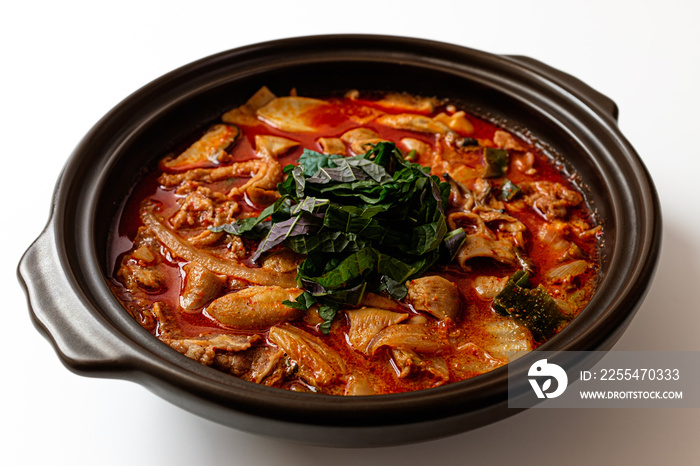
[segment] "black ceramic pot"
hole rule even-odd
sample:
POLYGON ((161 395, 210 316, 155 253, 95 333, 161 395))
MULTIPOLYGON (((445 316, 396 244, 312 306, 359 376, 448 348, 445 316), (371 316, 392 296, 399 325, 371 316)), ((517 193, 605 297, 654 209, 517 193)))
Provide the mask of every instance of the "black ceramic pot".
MULTIPOLYGON (((482 426, 519 412, 506 406, 508 369, 502 368, 466 381, 413 393, 359 397, 340 397, 284 391, 243 381, 189 359, 155 339, 125 312, 106 284, 108 228, 120 204, 139 175, 167 152, 173 134, 189 135, 243 102, 263 84, 282 95, 294 86, 302 96, 348 89, 405 91, 448 98, 540 144, 551 153, 565 154, 565 165, 578 174, 605 230, 601 278, 597 294, 577 319, 543 346, 542 350, 602 350, 610 348, 626 328, 650 286, 660 249, 661 217, 653 183, 638 156, 618 130, 616 104, 576 79, 529 58, 494 55, 443 43, 397 37, 345 35, 295 38, 253 45, 211 56, 173 71, 142 88, 109 112, 81 141, 58 180, 49 224, 23 257, 18 269, 36 326, 51 341, 65 366, 79 374, 133 380, 178 406, 209 419, 245 431, 314 444, 342 446, 377 446, 428 440, 482 426)), ((511 368, 525 373, 537 352, 512 363, 511 368)))

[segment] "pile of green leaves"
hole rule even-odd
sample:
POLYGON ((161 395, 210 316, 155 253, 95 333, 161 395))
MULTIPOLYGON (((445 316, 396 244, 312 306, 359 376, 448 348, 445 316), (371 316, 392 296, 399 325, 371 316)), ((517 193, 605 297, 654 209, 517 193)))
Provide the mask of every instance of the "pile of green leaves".
POLYGON ((554 299, 550 296, 542 285, 532 288, 527 271, 519 270, 510 278, 503 289, 495 298, 493 304, 494 309, 502 315, 511 317, 530 330, 536 342, 543 342, 550 338, 567 318, 561 312, 554 299))
POLYGON ((393 143, 383 142, 375 145, 365 154, 352 157, 323 154, 305 149, 297 164, 284 167, 287 178, 277 186, 282 197, 274 204, 263 210, 257 218, 248 218, 213 229, 261 241, 251 259, 256 263, 264 253, 280 245, 307 256, 298 268, 297 281, 305 291, 295 302, 285 301, 286 305, 306 310, 318 302, 319 312, 324 321, 320 328, 326 334, 340 305, 358 305, 367 291, 379 292, 386 291, 395 299, 402 299, 407 293, 405 282, 420 276, 439 260, 452 261, 466 237, 463 230, 448 231, 445 213, 450 188, 449 184, 429 174, 429 168, 407 161, 393 143))

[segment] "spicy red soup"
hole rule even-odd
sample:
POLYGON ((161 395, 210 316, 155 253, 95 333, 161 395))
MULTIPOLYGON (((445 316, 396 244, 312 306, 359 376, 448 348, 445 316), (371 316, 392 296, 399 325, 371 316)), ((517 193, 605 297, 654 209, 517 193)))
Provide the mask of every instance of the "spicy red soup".
POLYGON ((444 101, 401 94, 362 94, 356 91, 325 99, 275 95, 264 86, 246 104, 230 111, 182 150, 162 158, 157 169, 136 185, 115 222, 110 247, 114 268, 109 284, 128 312, 159 340, 188 357, 242 379, 284 389, 342 395, 388 394, 428 388, 470 378, 504 365, 548 340, 579 314, 593 295, 599 263, 598 248, 601 232, 582 193, 562 167, 531 144, 444 101))

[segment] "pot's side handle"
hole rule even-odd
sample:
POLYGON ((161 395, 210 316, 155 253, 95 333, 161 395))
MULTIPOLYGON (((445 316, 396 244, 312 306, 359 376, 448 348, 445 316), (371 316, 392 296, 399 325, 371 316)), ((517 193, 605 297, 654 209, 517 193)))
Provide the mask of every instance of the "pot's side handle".
POLYGON ((108 330, 109 326, 99 321, 100 317, 91 312, 91 305, 78 290, 70 290, 72 286, 63 269, 57 250, 52 221, 24 254, 18 266, 18 277, 25 290, 33 323, 53 345, 61 360, 68 368, 82 375, 91 375, 105 377, 118 377, 118 373, 129 370, 128 357, 130 352, 124 343, 114 334, 108 330))
POLYGON ((618 120, 619 112, 617 104, 608 97, 595 90, 577 78, 547 65, 535 59, 526 56, 514 55, 508 55, 507 57, 532 70, 539 74, 551 77, 555 81, 560 84, 564 84, 568 91, 575 95, 600 115, 618 120))

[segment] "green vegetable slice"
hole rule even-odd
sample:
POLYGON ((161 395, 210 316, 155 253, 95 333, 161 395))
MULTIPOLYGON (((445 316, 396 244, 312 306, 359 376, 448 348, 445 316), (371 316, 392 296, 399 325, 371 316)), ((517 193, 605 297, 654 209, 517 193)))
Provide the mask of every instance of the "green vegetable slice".
POLYGON ((509 201, 513 199, 522 189, 510 180, 507 178, 501 186, 500 189, 499 199, 503 201, 509 201))
POLYGON ((504 149, 486 148, 484 150, 484 159, 486 164, 485 169, 484 176, 488 178, 496 178, 504 176, 506 173, 508 168, 509 160, 508 152, 504 149))
POLYGON ((499 314, 513 318, 530 330, 536 342, 540 343, 550 338, 567 318, 562 314, 554 300, 540 284, 532 290, 529 280, 529 274, 523 270, 519 270, 508 281, 502 291, 494 298, 493 307, 499 314))

